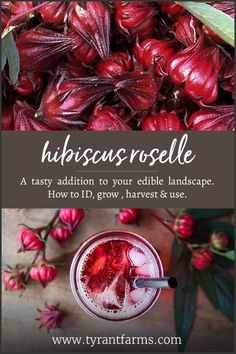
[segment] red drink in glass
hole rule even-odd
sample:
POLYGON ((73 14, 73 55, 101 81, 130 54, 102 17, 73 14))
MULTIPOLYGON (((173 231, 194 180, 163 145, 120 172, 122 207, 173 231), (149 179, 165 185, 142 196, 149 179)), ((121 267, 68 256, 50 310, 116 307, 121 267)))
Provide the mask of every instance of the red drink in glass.
POLYGON ((138 289, 133 286, 133 279, 137 277, 147 278, 152 277, 152 278, 163 277, 163 268, 159 257, 152 245, 140 236, 132 232, 121 230, 107 230, 91 237, 81 245, 74 258, 71 266, 70 277, 71 285, 73 293, 77 301, 84 310, 95 317, 111 321, 129 320, 137 317, 143 314, 154 304, 160 293, 160 289, 152 289, 148 288, 138 289))

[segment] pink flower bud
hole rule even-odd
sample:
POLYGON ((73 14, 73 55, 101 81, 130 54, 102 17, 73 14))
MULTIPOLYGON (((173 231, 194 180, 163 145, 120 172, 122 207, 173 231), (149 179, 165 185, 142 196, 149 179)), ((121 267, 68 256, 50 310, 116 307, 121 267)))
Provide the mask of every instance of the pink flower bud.
POLYGON ((21 266, 17 266, 14 268, 10 268, 10 266, 7 270, 3 272, 2 277, 3 282, 6 290, 15 291, 21 290, 24 289, 25 285, 24 284, 24 270, 19 267, 21 266))
POLYGON ((57 271, 55 267, 47 262, 45 259, 41 259, 35 266, 31 267, 29 274, 32 280, 39 281, 42 286, 45 287, 47 286, 49 282, 53 281, 56 277, 57 275, 57 271))
POLYGON ((227 250, 229 245, 229 236, 226 234, 222 232, 215 232, 211 234, 210 239, 210 245, 215 249, 221 251, 227 250))
POLYGON ((142 40, 152 35, 154 30, 155 24, 155 18, 156 10, 154 6, 150 3, 142 1, 136 1, 138 2, 130 1, 118 1, 114 2, 115 10, 115 19, 117 28, 119 32, 127 36, 132 41, 137 39, 142 40))
POLYGON ((43 82, 42 75, 41 77, 40 73, 34 72, 21 72, 19 78, 18 77, 18 82, 15 87, 15 91, 22 96, 28 96, 30 95, 37 90, 42 86, 43 82))
POLYGON ((214 256, 212 252, 210 250, 206 249, 200 249, 202 250, 195 251, 192 253, 192 257, 191 262, 194 267, 195 268, 201 271, 202 271, 210 267, 211 264, 214 256))
POLYGON ((178 47, 178 42, 174 40, 159 40, 154 38, 150 38, 144 40, 140 45, 137 43, 134 49, 134 54, 138 62, 142 65, 144 70, 149 70, 153 64, 155 70, 155 74, 159 76, 167 75, 166 70, 167 61, 176 53, 177 45, 178 47))
POLYGON ((130 71, 133 69, 133 62, 129 54, 124 52, 114 52, 110 57, 109 59, 105 61, 101 59, 98 62, 95 67, 95 68, 94 72, 99 76, 111 77, 114 75, 127 73, 125 72, 130 71))
POLYGON ((191 115, 187 123, 188 128, 197 131, 233 131, 235 127, 234 114, 234 108, 233 104, 228 106, 217 106, 213 109, 214 108, 208 109, 204 109, 197 111, 191 115))
POLYGON ((54 65, 61 59, 62 55, 66 53, 71 47, 71 39, 61 34, 51 30, 40 27, 35 27, 35 28, 22 32, 18 37, 16 42, 19 53, 20 59, 20 66, 21 70, 26 71, 39 71, 46 70, 50 68, 54 65))
POLYGON ((131 129, 119 115, 114 108, 109 106, 105 106, 101 107, 100 105, 97 105, 94 110, 93 114, 90 118, 85 130, 96 131, 127 131, 131 129))
POLYGON ((60 310, 58 304, 57 306, 51 305, 47 305, 44 309, 40 310, 39 309, 40 315, 38 319, 40 322, 40 327, 38 328, 42 328, 43 327, 49 330, 57 328, 60 328, 61 326, 63 315, 62 311, 60 310))
POLYGON ((62 24, 64 20, 66 13, 67 6, 66 2, 55 1, 51 2, 48 1, 44 2, 44 6, 38 10, 44 22, 47 23, 54 25, 56 27, 62 24))
POLYGON ((71 231, 63 227, 56 227, 51 230, 50 235, 51 237, 59 242, 64 242, 70 238, 71 236, 71 231))
POLYGON ((24 228, 20 231, 19 237, 19 241, 21 245, 20 250, 19 248, 18 252, 23 252, 29 250, 31 251, 36 250, 40 250, 44 248, 44 244, 42 240, 32 231, 28 229, 24 228))
POLYGON ((197 42, 197 35, 198 23, 196 19, 192 16, 186 15, 188 16, 182 16, 178 18, 174 25, 174 29, 175 35, 177 40, 184 44, 187 48, 197 42))
POLYGON ((173 113, 159 113, 146 117, 142 124, 142 130, 147 131, 179 131, 184 130, 184 126, 177 115, 173 113))
POLYGON ((80 221, 84 218, 85 214, 83 209, 69 208, 63 208, 65 209, 61 209, 59 213, 59 216, 62 222, 68 226, 71 231, 73 231, 78 225, 80 221))
POLYGON ((118 97, 133 111, 137 111, 146 110, 152 107, 155 103, 157 98, 158 88, 157 84, 153 76, 150 73, 137 70, 135 71, 126 73, 114 78, 115 86, 115 91, 118 97))
POLYGON ((79 3, 72 7, 69 16, 69 22, 71 27, 83 37, 85 41, 95 49, 103 60, 109 59, 110 31, 110 13, 107 5, 100 1, 94 2, 89 1, 84 3, 79 4, 79 3))
POLYGON ((193 235, 195 227, 195 221, 192 215, 186 213, 176 218, 173 223, 173 229, 177 234, 179 237, 185 239, 190 237, 193 235))
POLYGON ((72 43, 72 50, 75 57, 78 61, 83 63, 86 65, 92 64, 96 58, 97 56, 97 52, 92 46, 88 44, 82 36, 71 28, 67 33, 67 36, 71 39, 72 43))
POLYGON ((138 209, 130 208, 128 209, 124 209, 120 210, 117 216, 117 220, 119 223, 126 224, 131 224, 135 222, 137 220, 138 216, 138 209))
POLYGON ((111 79, 98 77, 86 77, 86 78, 63 80, 63 78, 53 80, 44 91, 39 109, 37 113, 37 117, 41 117, 50 121, 69 123, 72 121, 78 120, 82 112, 93 103, 113 90, 114 86, 111 79))

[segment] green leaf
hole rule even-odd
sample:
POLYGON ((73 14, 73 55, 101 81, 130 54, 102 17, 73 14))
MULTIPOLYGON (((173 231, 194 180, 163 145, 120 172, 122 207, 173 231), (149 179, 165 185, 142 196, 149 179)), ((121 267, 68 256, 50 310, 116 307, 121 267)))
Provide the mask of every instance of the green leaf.
POLYGON ((233 250, 231 250, 224 253, 224 255, 225 257, 233 261, 235 260, 235 251, 233 250))
POLYGON ((197 283, 195 277, 195 273, 190 271, 188 265, 190 260, 185 258, 187 257, 182 257, 182 261, 179 265, 179 269, 180 273, 178 279, 178 285, 175 290, 174 301, 174 307, 175 321, 176 335, 181 338, 182 343, 178 346, 180 351, 184 351, 192 326, 195 315, 196 303, 197 283))
POLYGON ((194 217, 197 221, 203 219, 215 218, 233 213, 234 213, 234 210, 232 209, 192 209, 188 208, 181 211, 181 214, 186 213, 188 213, 194 216, 194 217))
POLYGON ((223 12, 218 10, 211 6, 205 3, 201 3, 190 1, 182 2, 180 4, 194 16, 202 22, 217 34, 221 38, 227 43, 234 47, 234 38, 235 34, 234 27, 234 19, 229 16, 223 12))
POLYGON ((217 310, 219 307, 218 299, 217 294, 215 287, 215 283, 214 278, 210 269, 206 269, 205 271, 201 271, 195 270, 197 278, 197 280, 202 289, 205 293, 210 301, 217 310))
POLYGON ((9 32, 2 40, 2 60, 1 64, 2 70, 3 70, 6 64, 6 62, 8 62, 9 70, 9 75, 10 81, 14 84, 17 82, 18 76, 20 69, 19 56, 12 32, 9 32))

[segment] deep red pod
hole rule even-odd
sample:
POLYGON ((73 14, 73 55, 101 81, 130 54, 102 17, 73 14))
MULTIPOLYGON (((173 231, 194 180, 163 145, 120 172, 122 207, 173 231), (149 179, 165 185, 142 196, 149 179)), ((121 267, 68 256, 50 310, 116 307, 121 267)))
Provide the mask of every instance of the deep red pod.
POLYGON ((95 67, 94 72, 98 75, 100 76, 111 77, 114 75, 122 74, 133 69, 133 61, 131 57, 128 53, 122 52, 115 52, 111 54, 109 59, 105 61, 101 59, 98 61, 95 67))
POLYGON ((66 56, 66 62, 63 60, 64 65, 68 72, 72 78, 83 78, 88 76, 88 74, 86 68, 81 64, 82 63, 77 61, 72 53, 68 53, 66 56))
POLYGON ((142 40, 152 35, 154 31, 156 10, 154 6, 150 3, 142 1, 132 2, 134 1, 114 1, 115 11, 115 19, 117 28, 119 32, 127 36, 132 41, 137 39, 142 40))
POLYGON ((67 3, 62 1, 63 2, 57 1, 48 1, 44 2, 44 6, 38 10, 42 18, 45 23, 53 24, 55 27, 61 25, 64 21, 64 20, 66 13, 67 7, 67 3))
POLYGON ((46 307, 41 310, 39 310, 40 314, 38 320, 40 321, 40 325, 39 328, 41 328, 43 327, 50 331, 51 330, 56 328, 60 328, 61 326, 63 315, 62 311, 59 309, 58 305, 47 305, 46 307))
POLYGON ((186 239, 192 236, 194 232, 196 224, 195 225, 195 220, 193 216, 190 214, 186 213, 182 215, 181 215, 175 219, 172 226, 174 231, 177 233, 178 237, 185 239, 186 239))
POLYGON ((144 40, 141 44, 137 43, 133 51, 136 59, 142 65, 144 70, 149 70, 153 64, 155 72, 155 74, 159 76, 167 75, 166 68, 167 62, 176 52, 178 46, 178 42, 174 40, 160 40, 153 38, 149 38, 144 40))
POLYGON ((214 257, 213 253, 210 250, 206 249, 200 249, 202 250, 197 250, 192 253, 192 257, 191 262, 194 268, 198 269, 198 270, 202 271, 210 267, 214 257))
POLYGON ((118 214, 117 215, 117 221, 122 224, 131 224, 137 221, 138 215, 138 209, 132 208, 127 208, 129 209, 124 209, 120 210, 118 214))
POLYGON ((159 113, 146 117, 142 124, 142 130, 147 131, 180 131, 184 130, 184 126, 183 124, 177 115, 173 113, 159 113))
POLYGON ((130 128, 125 122, 119 115, 113 107, 108 106, 104 106, 96 105, 92 115, 85 129, 85 130, 96 131, 127 131, 131 130, 130 128))
POLYGON ((114 85, 111 79, 100 77, 89 77, 76 79, 63 80, 62 76, 61 78, 55 78, 48 86, 45 90, 42 98, 39 110, 37 112, 36 116, 50 121, 70 123, 78 119, 83 111, 100 98, 113 91, 114 85))
POLYGON ((72 6, 69 12, 69 22, 71 27, 83 37, 85 41, 95 49, 103 60, 109 59, 110 45, 110 12, 106 4, 100 1, 94 2, 89 1, 84 3, 79 3, 74 6, 72 6))
POLYGON ((19 53, 20 59, 20 66, 21 70, 26 71, 38 71, 47 70, 59 61, 64 53, 66 53, 72 46, 70 38, 69 38, 64 35, 54 31, 40 27, 37 27, 21 33, 18 37, 16 42, 19 53))
POLYGON ((11 13, 10 24, 13 25, 17 25, 25 23, 34 13, 34 5, 32 1, 18 1, 14 2, 11 2, 11 13))
POLYGON ((91 65, 94 61, 96 58, 98 54, 96 50, 90 45, 88 44, 82 36, 71 28, 67 33, 67 36, 71 39, 72 43, 72 50, 75 57, 77 61, 84 63, 86 65, 91 65))
POLYGON ((157 98, 158 91, 158 87, 157 83, 154 78, 151 74, 147 72, 143 72, 139 70, 134 71, 126 73, 113 78, 115 85, 115 92, 122 101, 133 111, 138 111, 150 109, 155 103, 157 98))
POLYGON ((13 103, 9 103, 11 104, 5 105, 2 109, 1 127, 2 130, 14 130, 14 124, 13 107, 13 103))
POLYGON ((176 39, 182 43, 187 47, 188 47, 196 43, 197 39, 198 23, 196 19, 192 16, 188 15, 184 16, 182 16, 178 18, 176 22, 174 24, 174 31, 176 39))
POLYGON ((192 130, 199 131, 232 131, 235 129, 234 110, 234 105, 228 106, 216 106, 215 109, 204 109, 197 111, 191 115, 187 123, 188 127, 192 130))
POLYGON ((172 19, 173 19, 177 18, 185 12, 185 9, 178 3, 174 1, 165 2, 164 0, 164 2, 160 2, 160 6, 161 12, 165 13, 172 19))
POLYGON ((15 91, 22 96, 28 96, 30 95, 42 86, 43 82, 43 80, 41 74, 37 72, 21 72, 19 76, 18 81, 15 87, 15 91))
POLYGON ((228 92, 234 93, 235 85, 235 77, 234 60, 229 58, 226 58, 219 75, 219 79, 221 82, 221 86, 223 89, 224 90, 228 92))

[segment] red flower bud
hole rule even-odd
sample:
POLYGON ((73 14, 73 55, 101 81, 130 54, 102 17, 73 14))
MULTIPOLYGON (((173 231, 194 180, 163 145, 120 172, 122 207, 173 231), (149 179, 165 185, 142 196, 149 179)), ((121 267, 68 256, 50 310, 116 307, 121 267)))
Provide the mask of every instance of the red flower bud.
POLYGON ((221 69, 219 77, 220 81, 222 81, 221 86, 225 91, 233 93, 235 88, 235 80, 234 75, 235 77, 234 64, 234 60, 227 58, 226 59, 221 69))
POLYGON ((66 13, 67 6, 66 2, 55 1, 51 2, 48 1, 44 2, 44 6, 38 10, 42 18, 45 23, 53 24, 54 26, 58 26, 62 24, 64 20, 66 13))
POLYGON ((83 209, 69 208, 63 208, 65 209, 61 209, 59 213, 59 216, 62 222, 68 226, 71 231, 73 231, 78 225, 80 221, 84 218, 85 214, 83 209))
POLYGON ((94 110, 92 115, 85 129, 85 130, 96 131, 126 131, 130 130, 130 128, 125 122, 118 114, 115 109, 109 106, 105 106, 101 107, 100 105, 97 105, 94 110))
POLYGON ((194 231, 195 227, 195 221, 192 215, 186 213, 176 218, 173 223, 173 229, 177 234, 180 238, 184 238, 185 239, 191 237, 194 231))
POLYGON ((94 72, 99 76, 112 77, 113 75, 122 74, 133 69, 133 62, 129 54, 124 52, 115 52, 110 56, 109 60, 103 61, 105 60, 100 59, 96 65, 95 68, 94 72))
POLYGON ((11 14, 10 25, 17 25, 25 23, 31 16, 34 12, 33 10, 34 6, 33 2, 31 1, 19 1, 13 2, 12 0, 11 5, 11 14))
POLYGON ((170 60, 169 67, 169 74, 172 81, 176 84, 184 84, 185 91, 189 96, 203 104, 211 104, 216 100, 218 93, 218 77, 220 66, 219 48, 213 46, 200 50, 196 50, 201 44, 201 37, 193 46, 192 46, 178 53, 170 60))
POLYGON ((185 12, 184 8, 179 4, 176 2, 172 2, 168 1, 170 2, 161 2, 160 4, 161 12, 165 13, 172 19, 177 18, 185 12))
POLYGON ((82 36, 71 28, 67 33, 67 36, 71 39, 73 47, 72 48, 73 53, 77 61, 84 63, 86 65, 93 63, 97 56, 97 51, 90 45, 86 42, 82 36))
POLYGON ((15 91, 22 96, 27 96, 31 95, 31 94, 42 86, 43 82, 42 76, 37 72, 21 72, 19 77, 18 79, 18 83, 16 84, 15 91))
POLYGON ((103 60, 109 59, 109 55, 110 33, 110 13, 107 6, 101 1, 93 2, 88 1, 82 5, 78 3, 74 6, 72 8, 69 15, 69 22, 72 28, 82 36, 86 42, 94 48, 98 53, 103 60))
POLYGON ((39 318, 36 319, 40 321, 40 327, 38 328, 42 328, 43 327, 49 330, 57 328, 60 328, 61 326, 63 315, 62 311, 59 308, 57 304, 57 306, 51 305, 47 305, 44 309, 40 310, 39 309, 40 314, 39 318))
POLYGON ((166 70, 166 65, 168 60, 176 53, 176 49, 178 44, 175 40, 160 40, 152 38, 144 40, 140 45, 137 43, 134 49, 134 54, 138 62, 142 65, 144 70, 149 70, 154 64, 155 74, 159 76, 167 75, 166 70))
POLYGON ((217 106, 213 109, 214 108, 208 109, 203 109, 196 112, 192 114, 187 123, 188 128, 198 131, 233 131, 235 127, 234 116, 234 108, 233 104, 228 106, 217 106))
POLYGON ((18 48, 20 59, 20 64, 21 70, 26 71, 38 71, 47 70, 60 60, 62 56, 67 50, 71 48, 71 39, 61 34, 54 31, 39 27, 34 28, 29 30, 21 33, 17 39, 16 43, 18 48))
POLYGON ((135 40, 139 37, 139 41, 151 36, 153 33, 155 25, 155 21, 154 17, 156 13, 156 10, 151 3, 140 1, 135 2, 131 1, 126 2, 126 1, 114 2, 115 10, 115 19, 118 31, 123 34, 124 34, 131 40, 135 40))
POLYGON ((210 245, 215 249, 221 251, 227 250, 229 245, 229 236, 226 234, 222 232, 215 232, 211 234, 210 239, 210 245))
POLYGON ((46 287, 47 286, 49 282, 53 281, 57 275, 57 271, 55 267, 47 262, 45 259, 41 259, 35 266, 31 267, 29 274, 32 279, 36 281, 39 281, 43 287, 46 287))
MULTIPOLYGON (((71 78, 83 78, 88 76, 88 74, 85 67, 79 62, 77 61, 72 53, 68 53, 68 54, 66 57, 66 63, 65 61, 62 65, 62 69, 64 63, 64 72, 63 69, 60 73, 61 77, 63 75, 65 75, 65 79, 66 78, 70 79, 71 78), (66 77, 65 72, 66 69, 68 75, 66 77)), ((59 71, 57 67, 57 71, 59 74, 59 71)))
POLYGON ((9 105, 4 106, 2 110, 2 124, 1 129, 4 130, 14 130, 14 124, 13 109, 13 105, 11 104, 7 104, 9 105))
POLYGON ((128 208, 130 209, 124 209, 120 210, 117 216, 117 220, 119 223, 126 224, 130 224, 134 223, 137 219, 138 217, 138 209, 132 208, 128 208))
POLYGON ((118 77, 114 78, 115 86, 115 92, 119 97, 131 110, 135 111, 139 111, 148 109, 152 107, 156 101, 157 97, 158 89, 156 81, 150 73, 137 70, 136 71, 130 72, 123 74, 118 77))
POLYGON ((51 82, 45 90, 41 101, 40 108, 37 113, 37 117, 42 117, 49 120, 69 123, 78 119, 81 113, 93 103, 113 90, 114 86, 111 79, 100 77, 94 77, 75 79, 63 80, 63 77, 58 80, 56 79, 51 82))
POLYGON ((70 238, 71 234, 70 230, 67 229, 63 227, 55 227, 57 228, 53 228, 50 233, 50 236, 59 242, 63 242, 70 238))
POLYGON ((6 271, 3 272, 2 277, 4 285, 6 290, 15 291, 24 289, 25 285, 24 284, 24 271, 20 266, 16 266, 14 269, 9 267, 6 271))
POLYGON ((189 16, 182 16, 178 18, 174 25, 174 29, 175 35, 177 40, 184 44, 187 48, 188 47, 194 44, 197 40, 197 27, 198 23, 196 19, 192 16, 187 15, 189 16))
POLYGON ((18 252, 23 252, 29 250, 31 251, 36 250, 40 250, 44 248, 44 244, 42 240, 32 231, 28 229, 24 228, 23 228, 20 233, 19 236, 19 241, 21 245, 20 250, 19 248, 18 252))
POLYGON ((147 131, 179 131, 184 130, 184 127, 178 116, 173 113, 159 113, 146 117, 142 124, 142 130, 147 131))
POLYGON ((202 250, 195 251, 192 253, 192 257, 191 262, 194 267, 199 270, 202 271, 210 267, 211 264, 214 256, 212 252, 210 250, 206 249, 200 249, 202 250))

